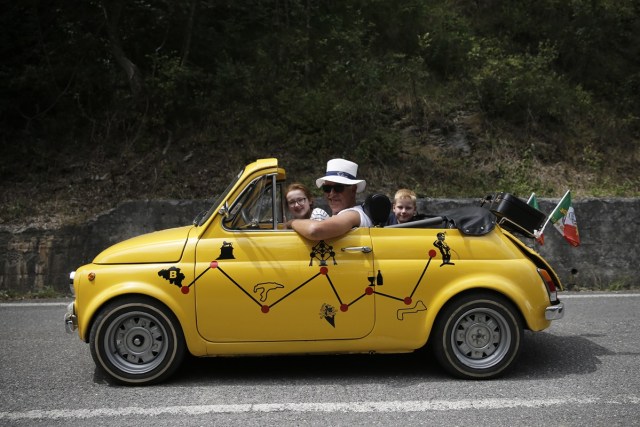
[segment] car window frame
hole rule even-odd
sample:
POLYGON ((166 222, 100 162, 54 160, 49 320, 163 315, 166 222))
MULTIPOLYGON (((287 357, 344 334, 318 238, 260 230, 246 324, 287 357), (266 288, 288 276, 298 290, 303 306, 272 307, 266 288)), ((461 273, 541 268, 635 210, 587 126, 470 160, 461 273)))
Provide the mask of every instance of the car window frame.
POLYGON ((278 182, 278 174, 274 173, 257 177, 250 182, 235 200, 231 203, 227 216, 222 222, 223 229, 230 231, 276 231, 280 229, 279 224, 284 223, 283 182, 278 182), (264 226, 269 223, 269 227, 264 226))

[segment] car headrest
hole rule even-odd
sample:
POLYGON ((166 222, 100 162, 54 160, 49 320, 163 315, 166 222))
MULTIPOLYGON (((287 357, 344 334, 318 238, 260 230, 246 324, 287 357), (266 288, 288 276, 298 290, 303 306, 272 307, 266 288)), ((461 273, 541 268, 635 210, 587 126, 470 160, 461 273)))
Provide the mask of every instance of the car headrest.
POLYGON ((391 201, 385 194, 369 194, 363 204, 363 210, 372 221, 374 226, 384 226, 387 222, 391 209, 391 201))

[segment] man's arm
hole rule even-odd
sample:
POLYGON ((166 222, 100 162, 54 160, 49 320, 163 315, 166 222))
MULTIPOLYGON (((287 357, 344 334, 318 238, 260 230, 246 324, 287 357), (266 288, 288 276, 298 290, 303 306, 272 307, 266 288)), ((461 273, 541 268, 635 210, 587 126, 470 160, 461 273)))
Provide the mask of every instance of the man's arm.
POLYGON ((355 211, 347 211, 329 218, 323 221, 319 221, 308 219, 296 219, 291 222, 291 226, 294 230, 307 239, 316 241, 329 239, 343 235, 351 229, 360 225, 360 214, 355 211))

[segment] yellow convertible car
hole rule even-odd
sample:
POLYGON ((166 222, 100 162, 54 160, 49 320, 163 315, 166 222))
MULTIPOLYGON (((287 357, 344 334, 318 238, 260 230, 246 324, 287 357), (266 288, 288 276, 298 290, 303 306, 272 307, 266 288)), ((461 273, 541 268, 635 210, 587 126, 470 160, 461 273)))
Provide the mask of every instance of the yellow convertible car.
POLYGON ((540 212, 516 210, 523 207, 505 197, 500 204, 462 208, 408 223, 384 226, 391 204, 385 195, 370 195, 364 204, 376 227, 354 229, 340 238, 324 241, 310 241, 283 226, 286 219, 285 172, 275 159, 262 159, 246 166, 205 214, 201 214, 192 225, 142 235, 114 245, 71 274, 71 284, 75 297, 65 316, 66 329, 87 342, 96 365, 118 383, 137 385, 155 383, 167 379, 178 367, 187 351, 196 356, 275 355, 279 354, 398 353, 415 351, 428 343, 444 369, 460 378, 487 379, 500 375, 514 365, 522 345, 524 329, 539 331, 549 327, 552 320, 563 318, 564 307, 556 295, 562 286, 555 272, 541 256, 521 242, 514 233, 531 234, 540 212))

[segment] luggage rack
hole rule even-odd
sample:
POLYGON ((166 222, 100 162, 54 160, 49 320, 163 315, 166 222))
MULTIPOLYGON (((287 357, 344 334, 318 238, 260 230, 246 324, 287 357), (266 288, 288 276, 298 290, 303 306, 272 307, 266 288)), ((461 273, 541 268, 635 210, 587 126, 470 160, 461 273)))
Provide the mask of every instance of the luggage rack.
POLYGON ((535 234, 513 221, 507 217, 503 217, 497 222, 500 226, 508 231, 515 231, 510 228, 515 228, 517 232, 519 232, 525 236, 531 238, 535 238, 535 234))

